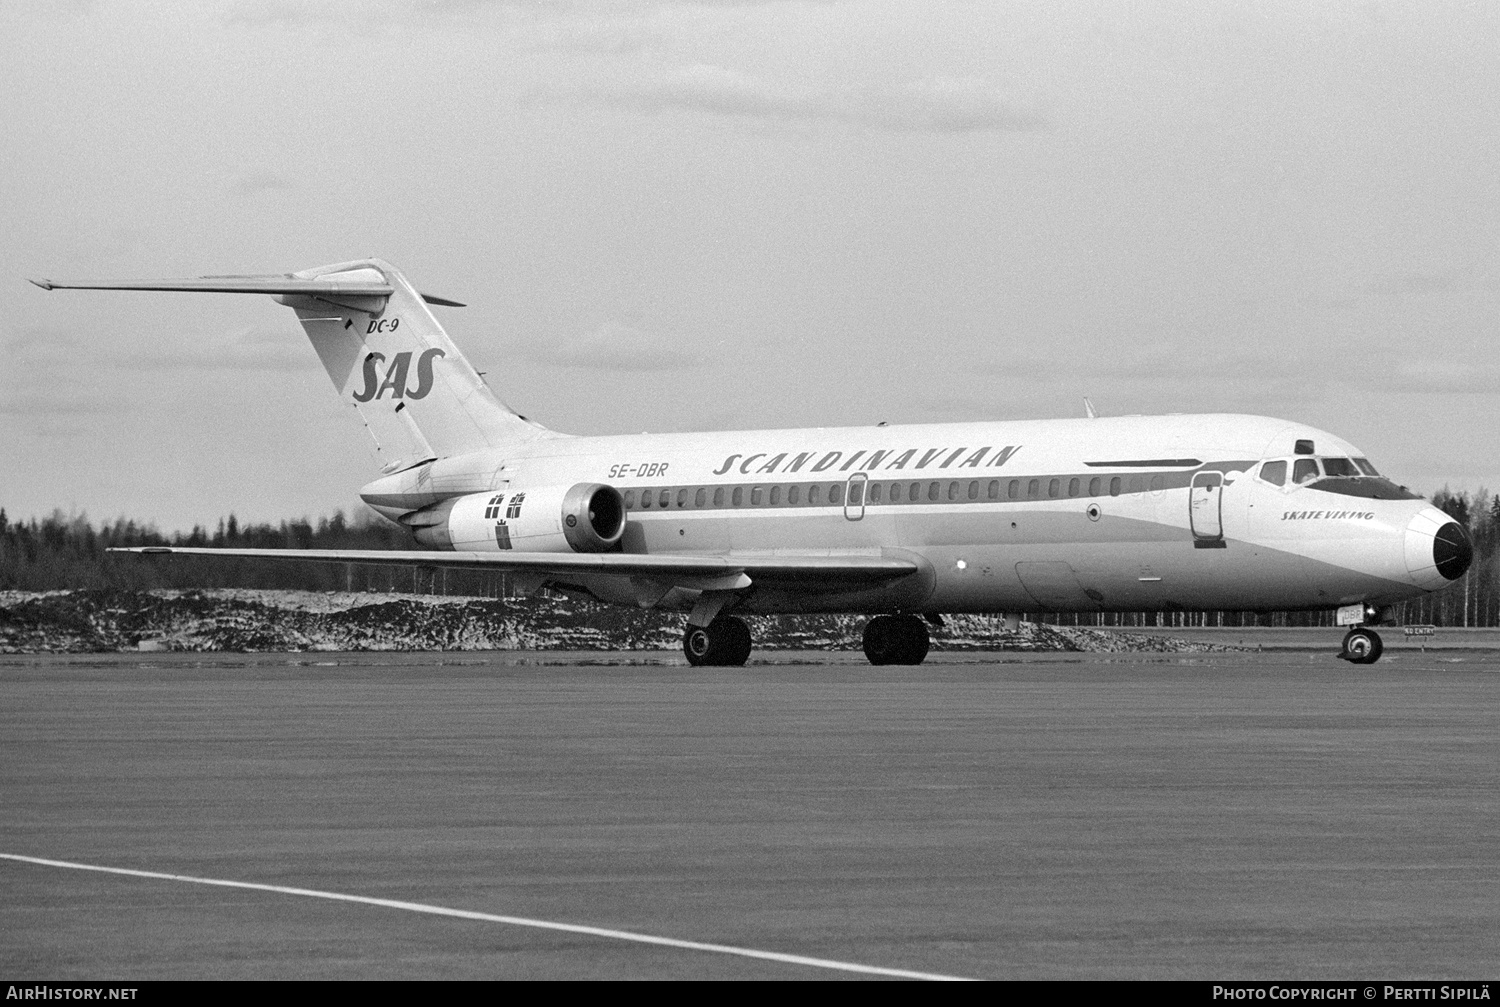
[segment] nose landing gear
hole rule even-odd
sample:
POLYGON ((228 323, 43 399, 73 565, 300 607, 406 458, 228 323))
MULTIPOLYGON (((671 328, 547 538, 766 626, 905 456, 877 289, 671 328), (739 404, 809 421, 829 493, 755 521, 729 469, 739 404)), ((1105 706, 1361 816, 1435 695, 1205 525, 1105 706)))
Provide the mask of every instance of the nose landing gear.
POLYGON ((876 616, 866 626, 863 639, 864 652, 872 665, 888 665, 892 664, 913 665, 921 664, 927 655, 930 645, 929 633, 923 619, 910 615, 876 616))
POLYGON ((1383 644, 1379 635, 1372 630, 1364 627, 1355 627, 1348 632, 1343 642, 1343 649, 1338 656, 1342 659, 1358 664, 1373 664, 1379 659, 1383 651, 1383 644))
POLYGON ((706 627, 688 626, 684 639, 684 652, 691 666, 744 666, 752 649, 752 640, 748 626, 743 620, 732 616, 718 616, 706 627))

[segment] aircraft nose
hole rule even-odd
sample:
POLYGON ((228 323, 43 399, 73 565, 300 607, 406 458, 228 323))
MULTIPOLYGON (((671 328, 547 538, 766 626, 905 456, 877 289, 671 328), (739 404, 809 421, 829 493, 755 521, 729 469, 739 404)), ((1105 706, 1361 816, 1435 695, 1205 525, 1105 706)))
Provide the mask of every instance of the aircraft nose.
POLYGON ((1460 579, 1470 566, 1473 558, 1473 545, 1466 529, 1456 521, 1449 521, 1435 533, 1433 545, 1433 561, 1438 572, 1450 581, 1460 579))
POLYGON ((1428 590, 1439 589, 1462 577, 1472 563, 1473 547, 1466 529, 1443 512, 1428 506, 1410 520, 1405 533, 1405 554, 1408 570, 1417 585, 1428 590))

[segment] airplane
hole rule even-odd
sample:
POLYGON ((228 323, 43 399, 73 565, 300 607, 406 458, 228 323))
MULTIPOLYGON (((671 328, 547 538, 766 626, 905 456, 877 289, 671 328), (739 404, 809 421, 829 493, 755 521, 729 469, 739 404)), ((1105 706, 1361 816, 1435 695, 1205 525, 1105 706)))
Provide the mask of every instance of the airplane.
POLYGON ((1474 551, 1464 526, 1378 472, 1361 449, 1334 435, 1290 420, 1235 414, 1098 417, 1067 419, 572 437, 548 429, 506 407, 450 340, 428 305, 462 307, 459 302, 420 293, 398 269, 374 257, 285 274, 98 283, 30 281, 43 288, 267 294, 294 310, 342 399, 352 405, 375 442, 383 473, 359 490, 366 505, 409 530, 417 549, 388 551, 145 547, 130 552, 472 568, 506 572, 527 592, 546 587, 611 603, 687 612, 683 650, 693 666, 743 666, 753 647, 745 615, 816 612, 869 614, 862 647, 872 665, 921 664, 943 613, 999 613, 1013 630, 1022 612, 1335 610, 1335 625, 1348 628, 1339 657, 1373 664, 1384 650, 1376 626, 1394 623, 1393 605, 1448 586, 1468 570, 1474 551))

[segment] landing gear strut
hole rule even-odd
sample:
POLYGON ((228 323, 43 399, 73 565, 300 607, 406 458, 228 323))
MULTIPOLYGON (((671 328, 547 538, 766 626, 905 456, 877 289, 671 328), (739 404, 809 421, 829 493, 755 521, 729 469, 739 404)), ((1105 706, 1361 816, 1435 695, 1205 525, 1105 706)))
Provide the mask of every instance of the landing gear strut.
POLYGON ((930 638, 923 619, 910 615, 876 616, 866 626, 863 638, 863 650, 872 665, 888 665, 892 664, 913 665, 921 664, 929 652, 930 638))
POLYGON ((752 649, 751 635, 747 625, 743 620, 732 616, 718 616, 706 627, 688 626, 684 638, 684 652, 691 666, 744 666, 752 649))
POLYGON ((1380 636, 1373 630, 1363 627, 1355 627, 1348 632, 1343 642, 1343 650, 1338 656, 1342 659, 1358 664, 1373 664, 1379 659, 1383 651, 1383 646, 1380 636))

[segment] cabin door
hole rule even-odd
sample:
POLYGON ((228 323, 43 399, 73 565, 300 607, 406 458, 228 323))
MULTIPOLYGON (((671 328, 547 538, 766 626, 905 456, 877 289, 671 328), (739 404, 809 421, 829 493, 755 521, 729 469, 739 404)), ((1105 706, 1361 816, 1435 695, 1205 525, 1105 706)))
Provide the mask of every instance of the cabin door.
POLYGON ((1196 546, 1201 547, 1221 547, 1223 543, 1222 516, 1223 475, 1218 472, 1199 472, 1193 478, 1190 490, 1190 523, 1196 546))
POLYGON ((844 496, 844 516, 851 521, 858 521, 863 518, 865 511, 866 495, 868 476, 863 473, 856 473, 849 478, 844 496))

